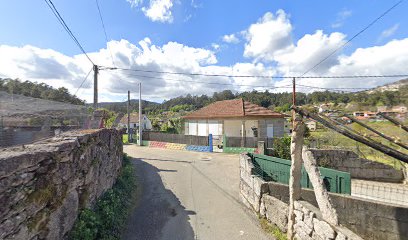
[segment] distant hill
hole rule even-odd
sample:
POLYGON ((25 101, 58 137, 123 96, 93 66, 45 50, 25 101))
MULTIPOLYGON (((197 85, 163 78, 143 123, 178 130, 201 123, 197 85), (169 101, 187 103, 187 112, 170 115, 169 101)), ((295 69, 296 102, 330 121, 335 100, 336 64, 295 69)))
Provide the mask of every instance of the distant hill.
POLYGON ((43 83, 39 83, 28 81, 22 81, 18 79, 9 79, 11 78, 4 79, 0 78, 0 91, 3 91, 12 94, 24 95, 24 96, 36 98, 61 102, 73 104, 78 105, 84 105, 84 101, 69 93, 67 88, 61 87, 57 89, 43 83))
MULTIPOLYGON (((97 105, 101 108, 103 108, 120 113, 126 113, 127 111, 127 101, 123 102, 101 102, 97 105)), ((149 111, 156 108, 160 106, 160 103, 153 102, 144 100, 142 100, 142 106, 144 110, 142 111, 149 111)), ((131 99, 130 104, 130 110, 131 112, 136 111, 138 111, 139 105, 139 101, 135 99, 131 99)), ((88 106, 93 106, 93 103, 88 103, 90 104, 85 104, 88 106)))
POLYGON ((386 84, 382 86, 377 87, 373 89, 366 91, 368 93, 380 92, 389 91, 397 91, 404 87, 408 86, 408 79, 404 79, 391 83, 386 84))
MULTIPOLYGON (((378 106, 385 106, 408 105, 408 79, 404 79, 399 81, 375 88, 368 91, 354 92, 347 92, 317 91, 310 93, 297 92, 297 105, 317 105, 321 103, 334 103, 335 105, 353 103, 360 109, 369 109, 378 106)), ((194 96, 189 94, 170 99, 160 104, 156 104, 151 108, 144 108, 145 111, 161 112, 171 110, 175 108, 183 106, 188 108, 188 110, 193 110, 201 108, 215 101, 227 100, 241 98, 252 103, 281 112, 289 111, 292 103, 292 92, 273 93, 268 91, 249 91, 238 93, 234 93, 228 89, 220 92, 216 92, 211 96, 201 95, 194 96)))

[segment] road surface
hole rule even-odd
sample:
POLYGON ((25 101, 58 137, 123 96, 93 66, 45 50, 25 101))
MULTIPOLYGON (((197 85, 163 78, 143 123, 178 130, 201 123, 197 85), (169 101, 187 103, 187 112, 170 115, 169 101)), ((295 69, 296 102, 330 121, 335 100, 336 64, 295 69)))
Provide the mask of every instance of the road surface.
POLYGON ((237 155, 230 155, 219 153, 202 153, 142 147, 134 145, 126 145, 123 150, 133 158, 139 181, 140 188, 138 204, 132 212, 123 236, 125 240, 135 239, 158 240, 175 239, 179 240, 188 239, 207 239, 212 240, 223 239, 272 239, 260 227, 257 218, 241 204, 239 198, 239 160, 237 155))

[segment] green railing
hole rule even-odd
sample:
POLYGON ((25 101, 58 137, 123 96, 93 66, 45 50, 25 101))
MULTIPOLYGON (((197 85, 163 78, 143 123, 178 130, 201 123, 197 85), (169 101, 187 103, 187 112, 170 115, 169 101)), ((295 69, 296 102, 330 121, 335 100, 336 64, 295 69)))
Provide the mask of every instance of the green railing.
MULTIPOLYGON (((253 173, 253 174, 262 177, 266 181, 273 181, 285 184, 289 184, 291 161, 274 157, 264 155, 254 154, 250 154, 252 160, 255 167, 253 173)), ((326 188, 329 192, 347 194, 351 194, 351 182, 350 173, 335 170, 321 167, 319 167, 320 172, 324 183, 326 188)), ((303 166, 302 167, 302 173, 301 184, 302 188, 313 188, 309 178, 303 166)))

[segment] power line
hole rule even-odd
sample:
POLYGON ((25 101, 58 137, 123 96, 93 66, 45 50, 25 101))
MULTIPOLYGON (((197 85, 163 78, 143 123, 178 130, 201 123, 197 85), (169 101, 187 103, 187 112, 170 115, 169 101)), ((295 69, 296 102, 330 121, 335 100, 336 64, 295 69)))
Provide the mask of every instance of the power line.
POLYGON ((55 16, 63 27, 66 32, 68 33, 71 38, 85 55, 92 64, 95 65, 93 61, 90 58, 82 46, 77 39, 68 26, 56 8, 52 1, 53 0, 44 0, 55 16))
POLYGON ((291 86, 292 85, 278 86, 280 87, 263 85, 262 86, 258 85, 249 85, 230 83, 222 83, 212 82, 198 81, 190 80, 174 79, 164 78, 151 76, 141 75, 134 74, 124 73, 125 74, 128 76, 145 78, 154 79, 164 80, 169 81, 183 82, 198 83, 212 85, 218 85, 231 86, 229 85, 236 86, 248 87, 261 88, 268 88, 273 89, 286 88, 290 88, 291 86))
POLYGON ((76 91, 74 95, 75 97, 82 86, 89 76, 93 69, 92 67, 80 85, 76 91))
POLYGON ((346 87, 330 88, 320 87, 305 85, 300 84, 296 84, 296 86, 300 86, 302 87, 318 89, 329 90, 368 90, 372 88, 356 88, 356 87, 354 88, 346 87))
POLYGON ((285 79, 301 78, 304 79, 328 79, 332 78, 335 79, 358 78, 393 78, 408 77, 408 74, 402 74, 380 75, 355 75, 333 76, 302 76, 298 77, 292 76, 282 76, 260 75, 239 75, 217 74, 194 73, 184 72, 180 72, 160 71, 152 70, 134 69, 128 68, 112 67, 100 66, 100 70, 118 70, 149 73, 165 74, 180 75, 193 76, 216 77, 239 78, 252 78, 285 79))
POLYGON ((106 30, 105 26, 101 12, 98 0, 95 0, 99 14, 100 20, 101 20, 101 24, 103 28, 104 33, 107 46, 108 51, 109 51, 113 66, 115 66, 115 63, 113 57, 112 52, 108 44, 108 39, 106 30))
POLYGON ((314 69, 325 61, 332 56, 341 49, 347 45, 353 40, 357 37, 364 32, 378 21, 387 14, 393 9, 403 2, 405 0, 401 0, 388 9, 378 17, 371 22, 364 28, 357 33, 351 38, 343 44, 341 45, 328 55, 312 67, 306 71, 301 75, 301 77, 305 75, 314 69))
POLYGON ((250 78, 255 78, 253 77, 260 78, 287 78, 285 77, 281 77, 265 76, 261 75, 257 76, 253 75, 235 75, 215 74, 193 73, 184 72, 180 72, 160 71, 151 70, 133 69, 127 68, 111 67, 107 67, 101 66, 101 70, 119 70, 128 71, 141 72, 148 73, 167 74, 178 75, 197 76, 216 77, 231 77, 250 78))

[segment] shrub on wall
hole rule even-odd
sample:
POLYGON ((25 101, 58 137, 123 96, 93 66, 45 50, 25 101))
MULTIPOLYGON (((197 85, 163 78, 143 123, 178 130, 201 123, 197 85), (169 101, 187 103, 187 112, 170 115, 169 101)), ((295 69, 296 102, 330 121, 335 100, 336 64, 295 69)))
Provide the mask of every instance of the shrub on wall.
POLYGON ((68 238, 75 240, 114 239, 120 239, 121 233, 135 198, 136 182, 133 165, 130 161, 129 157, 125 155, 123 159, 123 166, 120 174, 114 186, 103 195, 97 202, 94 209, 83 209, 80 213, 68 238))
POLYGON ((287 136, 285 137, 274 139, 274 144, 273 142, 274 148, 274 157, 276 157, 289 160, 291 159, 290 150, 291 137, 287 136))

